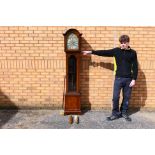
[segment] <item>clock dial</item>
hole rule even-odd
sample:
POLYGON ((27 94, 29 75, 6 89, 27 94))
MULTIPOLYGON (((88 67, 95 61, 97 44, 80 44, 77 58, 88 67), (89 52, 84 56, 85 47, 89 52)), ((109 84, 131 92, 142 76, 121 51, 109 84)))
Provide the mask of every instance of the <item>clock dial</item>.
POLYGON ((79 50, 77 49, 79 49, 78 44, 79 41, 77 36, 74 34, 72 33, 68 36, 67 41, 67 49, 79 50))

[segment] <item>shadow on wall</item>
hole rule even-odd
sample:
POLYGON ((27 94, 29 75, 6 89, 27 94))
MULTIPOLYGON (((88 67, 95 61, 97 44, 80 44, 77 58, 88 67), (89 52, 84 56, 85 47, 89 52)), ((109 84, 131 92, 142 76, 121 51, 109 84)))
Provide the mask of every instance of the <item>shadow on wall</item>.
POLYGON ((0 127, 1 129, 3 125, 4 126, 18 111, 18 107, 4 94, 0 89, 0 127))
MULTIPOLYGON (((80 85, 81 101, 82 112, 83 114, 89 110, 91 110, 91 104, 89 98, 89 66, 91 62, 91 56, 83 56, 81 53, 81 59, 80 74, 80 85)), ((81 49, 82 51, 87 50, 93 50, 89 43, 82 37, 82 45, 81 49)))
MULTIPOLYGON (((132 90, 132 93, 130 101, 129 110, 129 115, 130 115, 139 111, 141 111, 139 110, 145 106, 145 104, 147 97, 147 89, 146 78, 144 73, 141 68, 139 62, 138 64, 138 78, 137 76, 136 84, 132 90)), ((93 62, 94 66, 99 66, 113 71, 114 69, 114 64, 110 63, 106 63, 102 62, 99 63, 93 62)), ((120 102, 121 104, 121 101, 120 102)))
POLYGON ((92 62, 92 64, 94 67, 98 67, 99 66, 103 68, 108 69, 112 71, 114 70, 114 64, 110 63, 105 62, 107 63, 103 62, 92 62))
MULTIPOLYGON (((89 76, 92 76, 90 75, 89 74, 89 66, 91 66, 95 67, 100 66, 106 69, 108 69, 112 71, 113 71, 114 67, 115 66, 111 63, 97 62, 92 62, 91 56, 87 55, 89 56, 83 56, 81 53, 81 60, 80 75, 80 79, 81 91, 80 89, 81 95, 81 100, 82 112, 84 113, 91 109, 92 108, 91 103, 89 99, 89 76)), ((90 51, 93 50, 93 49, 89 43, 82 37, 82 51, 86 50, 90 51)))
POLYGON ((138 78, 137 78, 135 87, 133 88, 131 97, 130 102, 130 106, 132 109, 132 111, 130 111, 130 114, 132 114, 139 111, 139 110, 145 106, 145 104, 147 97, 147 89, 146 78, 144 73, 141 68, 139 62, 138 65, 138 78))
MULTIPOLYGON (((81 72, 80 77, 81 81, 81 92, 82 96, 81 97, 82 104, 82 108, 86 113, 86 111, 91 109, 91 104, 89 100, 89 65, 91 65, 95 67, 99 66, 110 70, 113 71, 114 69, 114 64, 110 63, 98 62, 92 62, 91 60, 91 56, 82 56, 81 61, 82 59, 81 66, 81 72)), ((144 72, 141 69, 139 64, 138 73, 138 77, 136 81, 136 84, 132 91, 132 95, 131 95, 129 113, 130 115, 134 113, 139 111, 141 108, 145 106, 145 102, 147 98, 147 91, 146 80, 144 72)), ((83 38, 82 39, 82 51, 85 50, 93 50, 92 48, 87 41, 83 38)))

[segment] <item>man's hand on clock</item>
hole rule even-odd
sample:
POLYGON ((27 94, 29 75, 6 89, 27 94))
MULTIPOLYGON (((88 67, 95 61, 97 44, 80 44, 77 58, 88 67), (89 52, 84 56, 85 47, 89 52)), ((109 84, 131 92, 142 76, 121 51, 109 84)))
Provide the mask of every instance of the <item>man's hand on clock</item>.
POLYGON ((82 51, 82 54, 85 55, 92 54, 92 51, 82 51))

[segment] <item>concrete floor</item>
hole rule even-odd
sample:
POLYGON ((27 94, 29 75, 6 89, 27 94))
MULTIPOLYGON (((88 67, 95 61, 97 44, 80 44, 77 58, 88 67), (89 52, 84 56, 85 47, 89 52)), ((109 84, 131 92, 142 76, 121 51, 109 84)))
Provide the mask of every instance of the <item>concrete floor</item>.
POLYGON ((132 118, 132 122, 127 122, 125 119, 121 118, 120 119, 109 122, 105 118, 111 114, 111 112, 107 110, 93 111, 88 111, 78 117, 80 121, 79 124, 74 123, 69 125, 68 120, 69 116, 66 116, 60 115, 60 110, 0 110, 0 128, 5 129, 151 129, 155 129, 155 111, 139 111, 131 113, 130 117, 132 118))

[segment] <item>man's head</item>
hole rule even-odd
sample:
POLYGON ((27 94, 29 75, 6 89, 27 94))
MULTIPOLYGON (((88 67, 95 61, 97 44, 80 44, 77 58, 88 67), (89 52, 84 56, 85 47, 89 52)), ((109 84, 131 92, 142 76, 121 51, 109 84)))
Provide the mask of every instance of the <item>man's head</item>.
POLYGON ((129 46, 130 39, 128 35, 121 35, 119 39, 121 49, 127 49, 129 46))

